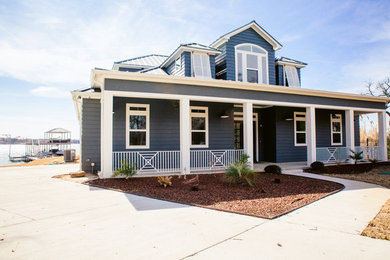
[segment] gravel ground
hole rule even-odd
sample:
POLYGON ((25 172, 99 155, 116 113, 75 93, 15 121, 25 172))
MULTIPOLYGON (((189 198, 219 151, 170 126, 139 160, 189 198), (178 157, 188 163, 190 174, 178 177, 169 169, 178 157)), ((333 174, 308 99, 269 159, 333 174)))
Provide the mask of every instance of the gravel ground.
POLYGON ((390 198, 383 206, 380 211, 377 215, 369 224, 362 233, 362 235, 373 238, 379 239, 390 240, 390 198))
MULTIPOLYGON (((123 179, 100 179, 88 181, 87 184, 91 185, 159 199, 198 206, 225 211, 272 219, 306 205, 340 190, 345 187, 341 184, 328 181, 296 176, 281 174, 283 175, 260 173, 254 183, 254 187, 242 184, 232 185, 223 180, 222 174, 203 174, 199 175, 199 190, 195 191, 191 190, 191 185, 185 184, 185 180, 175 175, 172 179, 172 186, 165 188, 159 186, 156 177, 151 177, 135 178, 127 180, 123 179), (279 178, 281 183, 275 183, 274 178, 279 178)), ((187 180, 194 177, 196 175, 188 175, 187 180)))

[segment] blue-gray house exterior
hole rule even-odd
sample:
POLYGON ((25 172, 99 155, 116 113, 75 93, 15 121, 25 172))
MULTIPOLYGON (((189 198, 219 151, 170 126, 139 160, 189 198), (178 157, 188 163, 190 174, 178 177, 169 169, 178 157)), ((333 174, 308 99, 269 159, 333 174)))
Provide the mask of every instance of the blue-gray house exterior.
POLYGON ((114 63, 113 70, 94 70, 90 90, 72 92, 79 117, 81 130, 81 169, 91 171, 91 163, 95 164, 94 168, 102 173, 101 177, 107 177, 126 160, 135 162, 140 172, 160 174, 177 172, 186 173, 221 169, 236 160, 239 155, 245 152, 251 156, 251 162, 311 162, 318 159, 325 161, 339 160, 342 156, 346 157, 349 149, 361 149, 359 133, 359 115, 363 113, 379 113, 380 145, 373 153, 380 159, 385 159, 384 114, 387 99, 348 94, 312 90, 300 88, 302 69, 308 64, 284 57, 275 58, 275 52, 283 46, 254 21, 221 37, 209 46, 193 43, 180 45, 170 56, 150 55, 114 63), (261 84, 260 79, 267 80, 268 84, 261 84), (237 77, 242 70, 239 81, 237 77))

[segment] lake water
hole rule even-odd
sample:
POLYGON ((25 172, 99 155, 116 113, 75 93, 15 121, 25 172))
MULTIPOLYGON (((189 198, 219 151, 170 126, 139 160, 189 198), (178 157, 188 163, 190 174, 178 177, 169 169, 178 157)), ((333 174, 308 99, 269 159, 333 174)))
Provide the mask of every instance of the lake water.
MULTIPOLYGON (((11 151, 11 155, 14 156, 23 156, 25 153, 25 149, 26 145, 21 144, 13 145, 8 145, 4 144, 0 144, 0 166, 17 164, 21 164, 20 163, 16 163, 10 162, 8 157, 9 153, 10 149, 11 151)), ((76 154, 79 155, 80 153, 80 144, 72 144, 71 147, 72 149, 76 149, 76 154)))

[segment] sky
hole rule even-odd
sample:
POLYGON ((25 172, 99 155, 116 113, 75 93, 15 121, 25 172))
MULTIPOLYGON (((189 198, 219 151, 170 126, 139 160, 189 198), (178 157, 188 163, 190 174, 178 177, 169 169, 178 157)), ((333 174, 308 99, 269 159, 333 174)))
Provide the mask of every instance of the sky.
POLYGON ((54 1, 18 1, 0 0, 0 136, 6 134, 31 138, 43 137, 44 131, 57 127, 69 129, 74 138, 79 138, 79 126, 70 91, 90 87, 90 70, 96 67, 112 69, 112 62, 153 53, 169 55, 182 43, 196 42, 208 45, 220 36, 253 20, 257 22, 284 46, 275 54, 307 62, 308 66, 302 70, 302 87, 307 88, 360 94, 365 92, 365 86, 368 81, 378 81, 390 76, 390 1, 359 1, 355 0, 337 1, 288 0, 270 1, 192 1, 177 0, 141 1, 54 1))

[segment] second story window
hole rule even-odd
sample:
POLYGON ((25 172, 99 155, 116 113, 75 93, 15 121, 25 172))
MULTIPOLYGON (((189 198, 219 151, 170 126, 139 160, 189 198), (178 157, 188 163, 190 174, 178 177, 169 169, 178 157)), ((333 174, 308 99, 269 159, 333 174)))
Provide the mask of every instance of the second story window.
POLYGON ((300 87, 300 82, 297 70, 295 67, 289 66, 284 66, 286 80, 288 80, 285 83, 286 86, 288 82, 288 86, 293 87, 300 87))
POLYGON ((267 51, 260 47, 256 45, 250 44, 240 44, 235 47, 236 63, 236 80, 238 81, 256 83, 268 84, 268 55, 267 51))
POLYGON ((200 53, 193 53, 192 56, 192 76, 194 77, 207 78, 211 78, 211 74, 210 61, 209 55, 200 53))

